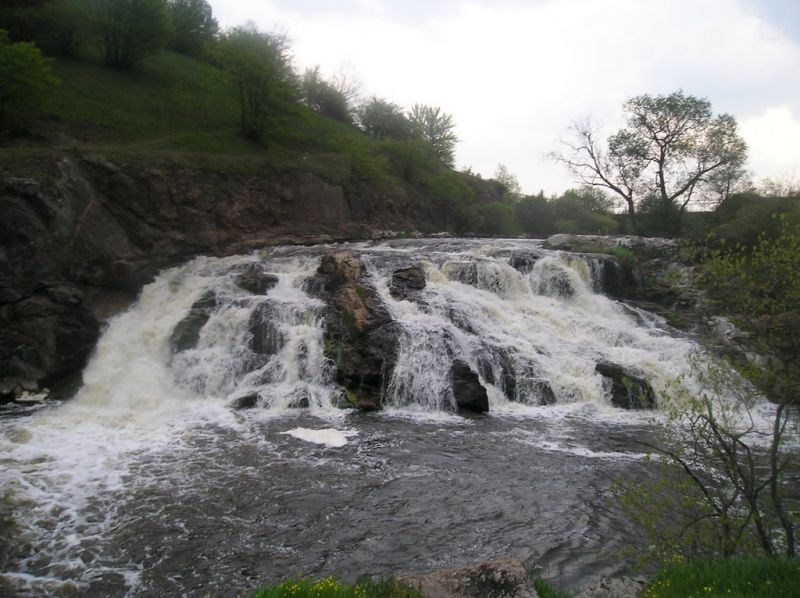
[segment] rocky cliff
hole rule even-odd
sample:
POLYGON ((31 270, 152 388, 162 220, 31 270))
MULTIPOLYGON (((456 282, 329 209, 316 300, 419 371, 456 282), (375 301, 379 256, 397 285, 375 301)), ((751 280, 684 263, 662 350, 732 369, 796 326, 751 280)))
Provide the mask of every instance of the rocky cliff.
POLYGON ((380 230, 413 230, 429 222, 426 199, 410 188, 398 188, 386 193, 365 184, 353 184, 347 189, 329 183, 312 174, 300 172, 249 174, 197 171, 187 168, 145 168, 121 167, 104 160, 69 155, 57 160, 45 160, 0 172, 0 400, 52 385, 83 367, 98 336, 103 320, 132 301, 139 289, 161 269, 200 254, 217 255, 243 253, 267 244, 310 243, 370 237, 380 230), (19 176, 21 169, 35 176, 19 176))

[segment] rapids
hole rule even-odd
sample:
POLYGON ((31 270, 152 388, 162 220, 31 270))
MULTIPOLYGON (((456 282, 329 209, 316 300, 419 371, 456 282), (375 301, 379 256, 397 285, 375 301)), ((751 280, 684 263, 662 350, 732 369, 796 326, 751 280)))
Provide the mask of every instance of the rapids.
POLYGON ((401 329, 397 363, 384 386, 384 411, 367 414, 335 407, 343 392, 334 382, 334 366, 325 356, 323 305, 306 287, 327 247, 280 247, 233 258, 200 258, 161 273, 129 310, 111 319, 83 376, 83 386, 74 398, 60 405, 46 401, 32 414, 0 417, 1 493, 0 590, 12 595, 233 595, 291 574, 333 574, 351 580, 359 575, 423 571, 513 555, 566 586, 625 569, 617 552, 631 532, 606 500, 613 477, 647 473, 636 439, 648 436, 657 426, 658 410, 634 412, 613 408, 595 364, 602 359, 642 373, 658 392, 683 373, 694 344, 654 315, 603 296, 597 258, 543 250, 538 241, 466 240, 399 240, 334 246, 354 252, 367 267, 371 281, 401 329), (453 358, 463 359, 479 374, 489 396, 490 414, 479 417, 456 416, 448 371, 453 358), (193 348, 175 353, 169 339, 193 304, 210 291, 218 299, 193 348), (393 271, 414 264, 423 264, 427 282, 418 302, 393 299, 388 289, 393 271), (250 294, 234 284, 237 272, 258 262, 278 281, 265 295, 250 294), (253 313, 268 313, 274 353, 257 356, 249 347, 253 313), (253 392, 259 397, 253 410, 234 410, 231 403, 253 392), (308 408, 292 409, 299 395, 307 399, 308 408))

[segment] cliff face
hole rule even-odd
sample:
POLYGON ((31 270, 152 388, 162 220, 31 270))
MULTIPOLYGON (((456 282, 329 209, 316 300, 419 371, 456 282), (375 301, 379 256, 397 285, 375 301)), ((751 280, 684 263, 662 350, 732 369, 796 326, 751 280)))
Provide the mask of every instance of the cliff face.
POLYGON ((308 173, 296 172, 261 176, 176 170, 121 168, 103 160, 67 157, 36 165, 37 174, 33 179, 0 172, 0 398, 8 400, 25 390, 34 391, 54 383, 83 367, 94 345, 104 319, 132 301, 139 289, 163 268, 201 254, 216 255, 244 253, 261 246, 286 243, 310 243, 368 237, 376 230, 412 230, 425 221, 424 199, 402 189, 389 196, 364 185, 345 190, 308 173))

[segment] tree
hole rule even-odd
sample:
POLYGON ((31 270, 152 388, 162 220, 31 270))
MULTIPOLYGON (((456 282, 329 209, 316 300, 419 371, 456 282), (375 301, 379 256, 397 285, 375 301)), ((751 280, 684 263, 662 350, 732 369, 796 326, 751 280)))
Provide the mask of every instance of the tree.
POLYGON ((120 68, 128 68, 147 56, 164 48, 171 34, 171 28, 165 0, 91 0, 91 7, 96 27, 99 31, 107 65, 120 68))
POLYGON ((253 24, 234 28, 223 35, 220 44, 220 58, 223 68, 238 88, 240 104, 240 125, 242 134, 249 139, 257 141, 261 140, 271 119, 275 117, 287 103, 294 101, 298 96, 296 77, 291 65, 288 40, 285 36, 260 32, 253 24))
POLYGON ((352 125, 353 118, 345 95, 324 79, 320 73, 319 66, 305 69, 301 86, 303 102, 313 110, 322 115, 352 125))
POLYGON ((649 444, 672 468, 655 489, 638 486, 623 494, 623 503, 644 527, 655 548, 684 556, 718 554, 724 556, 756 553, 793 558, 797 553, 796 514, 800 504, 796 492, 788 492, 797 452, 786 447, 788 434, 800 431, 800 225, 784 224, 776 238, 764 236, 752 245, 711 249, 702 264, 701 280, 709 290, 718 310, 729 316, 749 334, 748 349, 732 359, 733 368, 706 355, 695 357, 692 362, 694 376, 699 393, 682 384, 665 398, 669 422, 668 433, 662 442, 649 444), (764 418, 763 396, 772 403, 772 414, 764 418))
POLYGON ((52 73, 50 60, 44 58, 39 50, 33 43, 25 42, 11 43, 7 33, 0 29, 0 129, 21 128, 38 114, 47 101, 54 86, 58 84, 58 80, 52 73))
POLYGON ((492 202, 485 206, 483 212, 483 220, 481 230, 483 233, 494 236, 517 236, 520 232, 520 227, 516 219, 516 215, 513 206, 500 202, 492 202))
POLYGON ((588 121, 574 123, 572 130, 572 140, 565 142, 568 151, 553 156, 566 165, 582 184, 606 188, 623 200, 634 228, 638 230, 636 211, 640 201, 647 196, 657 196, 661 212, 673 233, 679 233, 684 211, 693 198, 705 191, 712 175, 721 168, 741 165, 746 157, 746 144, 738 133, 737 123, 733 116, 724 113, 713 117, 710 101, 678 91, 668 95, 651 96, 646 94, 632 98, 624 104, 627 126, 609 137, 606 150, 598 140, 596 132, 588 121))
POLYGON ((212 9, 206 0, 168 0, 168 10, 174 33, 170 46, 176 52, 192 56, 199 56, 207 45, 214 41, 219 31, 219 25, 213 16, 212 9))
POLYGON ((510 172, 508 168, 502 163, 498 165, 493 177, 503 188, 503 195, 513 201, 518 200, 521 196, 521 187, 516 176, 510 172))
POLYGON ((374 96, 368 101, 362 105, 358 112, 358 118, 362 130, 371 137, 380 138, 408 139, 412 137, 412 128, 410 123, 399 106, 380 98, 374 96))
POLYGON ((452 115, 442 112, 441 108, 419 104, 413 104, 409 117, 413 134, 427 142, 433 147, 435 156, 444 164, 453 169, 455 144, 458 142, 458 138, 453 131, 455 127, 453 122, 452 115))

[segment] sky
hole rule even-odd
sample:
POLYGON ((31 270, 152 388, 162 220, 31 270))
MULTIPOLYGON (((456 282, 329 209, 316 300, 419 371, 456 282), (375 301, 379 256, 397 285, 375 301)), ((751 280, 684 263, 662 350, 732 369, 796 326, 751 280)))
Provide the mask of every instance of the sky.
POLYGON ((559 149, 571 123, 589 117, 605 137, 624 125, 622 103, 639 94, 666 94, 678 90, 709 99, 715 112, 734 114, 749 148, 748 167, 755 178, 800 183, 800 0, 401 0, 209 0, 223 28, 254 21, 262 30, 285 33, 291 38, 295 65, 300 69, 317 65, 329 77, 344 69, 357 74, 364 96, 376 95, 409 109, 414 103, 432 104, 453 115, 460 141, 456 149, 456 165, 491 177, 501 162, 515 175, 526 193, 557 194, 576 184, 565 168, 546 156, 559 149))

